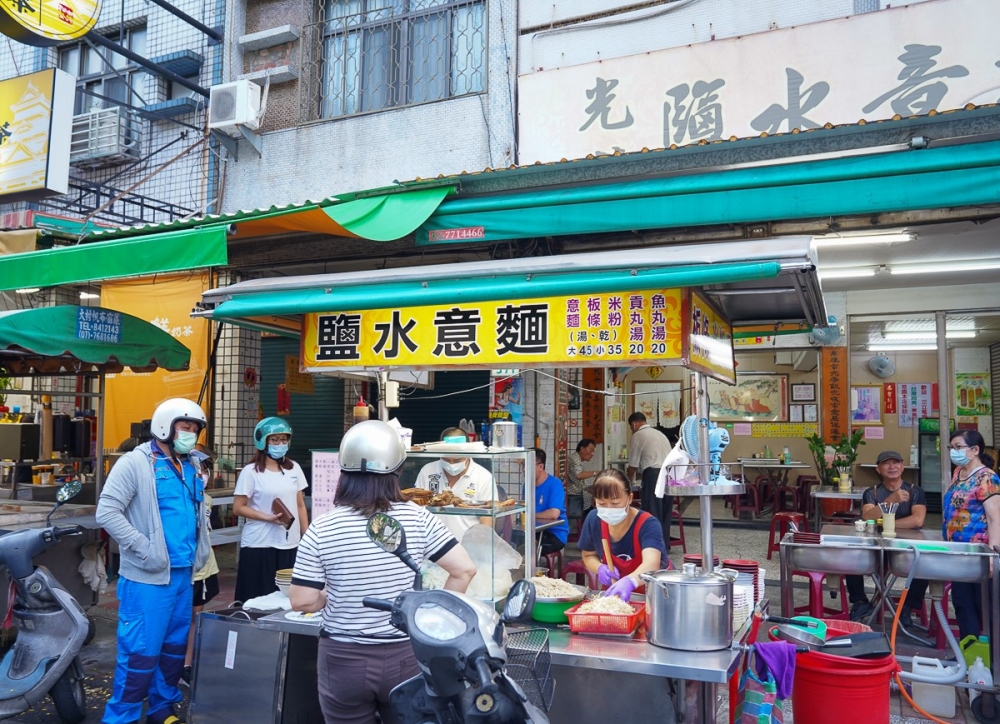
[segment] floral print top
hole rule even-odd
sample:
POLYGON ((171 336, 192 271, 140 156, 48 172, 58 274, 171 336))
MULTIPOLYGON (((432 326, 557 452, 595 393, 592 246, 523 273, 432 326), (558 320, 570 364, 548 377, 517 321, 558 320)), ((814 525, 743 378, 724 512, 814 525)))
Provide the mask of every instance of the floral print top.
POLYGON ((972 542, 989 544, 986 512, 983 503, 989 498, 1000 493, 1000 476, 987 467, 983 466, 977 470, 966 480, 961 480, 959 476, 960 470, 956 470, 950 486, 943 496, 943 513, 942 517, 943 533, 946 540, 956 542, 972 542))

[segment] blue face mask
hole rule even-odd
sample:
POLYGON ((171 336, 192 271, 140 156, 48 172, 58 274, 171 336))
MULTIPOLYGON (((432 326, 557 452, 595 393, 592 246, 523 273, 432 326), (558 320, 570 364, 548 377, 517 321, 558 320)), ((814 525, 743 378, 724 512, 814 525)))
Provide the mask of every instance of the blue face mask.
POLYGON ((173 442, 173 448, 179 455, 186 455, 195 447, 198 437, 198 433, 183 431, 178 431, 173 442))
POLYGON ((275 445, 268 445, 268 456, 276 460, 284 458, 288 451, 290 445, 286 444, 275 445))
POLYGON ((950 449, 950 458, 952 463, 957 466, 962 466, 970 462, 971 459, 967 453, 967 448, 958 450, 954 449, 950 449))

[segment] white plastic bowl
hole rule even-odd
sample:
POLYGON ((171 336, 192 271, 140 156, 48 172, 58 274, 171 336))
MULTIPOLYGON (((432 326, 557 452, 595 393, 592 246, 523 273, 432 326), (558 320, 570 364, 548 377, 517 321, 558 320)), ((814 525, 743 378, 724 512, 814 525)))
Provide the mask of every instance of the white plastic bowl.
POLYGON ((288 596, 289 589, 290 587, 290 583, 282 583, 276 580, 275 583, 278 588, 283 595, 288 596))

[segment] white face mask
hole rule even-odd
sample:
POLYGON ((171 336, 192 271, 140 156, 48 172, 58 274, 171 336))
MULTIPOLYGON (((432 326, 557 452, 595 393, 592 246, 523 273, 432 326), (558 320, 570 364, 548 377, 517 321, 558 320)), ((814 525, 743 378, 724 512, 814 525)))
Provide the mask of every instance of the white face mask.
POLYGON ((468 465, 468 461, 464 460, 457 462, 450 462, 442 460, 442 468, 448 475, 457 476, 463 473, 466 469, 468 465))
POLYGON ((598 506, 596 509, 599 518, 610 525, 616 525, 622 523, 626 518, 628 514, 628 508, 608 507, 602 507, 598 506))

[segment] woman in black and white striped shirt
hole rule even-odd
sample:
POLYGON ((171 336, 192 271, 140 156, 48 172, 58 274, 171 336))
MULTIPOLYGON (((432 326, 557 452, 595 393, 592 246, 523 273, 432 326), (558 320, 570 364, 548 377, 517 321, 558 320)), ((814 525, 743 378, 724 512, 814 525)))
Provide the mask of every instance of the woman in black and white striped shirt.
POLYGON ((407 455, 396 431, 382 421, 365 421, 354 426, 344 435, 339 454, 341 473, 333 511, 314 521, 300 542, 289 593, 294 610, 310 612, 322 611, 323 619, 318 661, 319 698, 326 722, 342 724, 371 724, 377 710, 386 724, 396 721, 387 701, 392 687, 419 673, 408 638, 389 625, 389 613, 363 607, 362 600, 366 595, 390 600, 413 586, 414 573, 398 557, 381 549, 367 537, 367 519, 376 512, 386 512, 399 521, 405 531, 408 553, 418 563, 430 559, 450 573, 445 588, 463 593, 476 573, 475 565, 450 532, 425 509, 405 500, 399 489, 398 472, 407 455))

